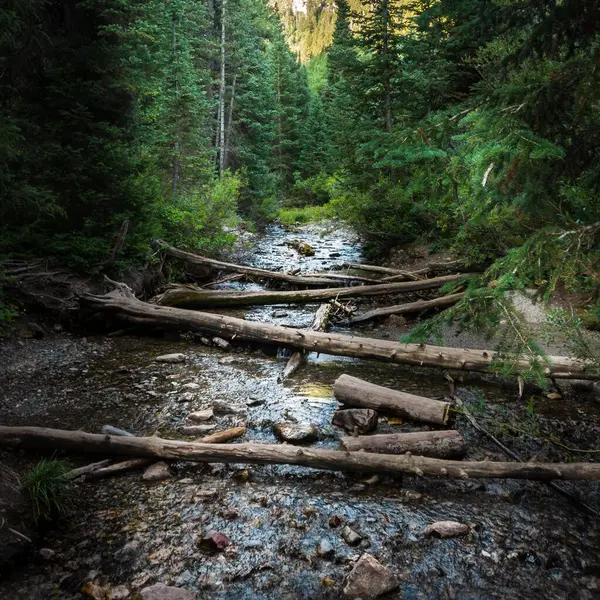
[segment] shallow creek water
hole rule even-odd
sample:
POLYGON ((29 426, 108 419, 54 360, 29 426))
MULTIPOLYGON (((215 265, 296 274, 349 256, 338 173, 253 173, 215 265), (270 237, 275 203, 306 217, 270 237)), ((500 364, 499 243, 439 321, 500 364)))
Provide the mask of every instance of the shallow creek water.
MULTIPOLYGON (((80 598, 79 586, 93 579, 107 589, 123 584, 132 592, 158 581, 197 590, 199 598, 246 599, 341 599, 344 578, 362 552, 369 552, 396 572, 402 584, 389 598, 465 598, 600 598, 600 537, 595 521, 541 483, 510 481, 451 481, 408 477, 372 479, 287 466, 208 465, 177 463, 171 481, 145 484, 138 473, 77 485, 77 493, 67 519, 45 535, 42 545, 56 551, 51 560, 37 559, 0 583, 0 599, 80 598), (450 518, 473 526, 468 537, 444 540, 423 537, 422 531, 430 522, 450 518), (226 533, 232 544, 221 554, 202 553, 194 543, 198 535, 212 530, 226 533), (365 536, 359 547, 349 547, 340 536, 345 524, 365 536), (316 547, 326 539, 334 550, 329 557, 319 557, 316 547), (343 527, 330 527, 330 517, 339 516, 343 527)), ((237 347, 227 352, 168 338, 136 337, 79 339, 66 334, 55 338, 8 344, 0 349, 3 404, 0 408, 3 423, 40 425, 97 431, 107 423, 139 433, 159 432, 168 435, 185 423, 188 412, 226 403, 236 409, 236 414, 216 414, 218 429, 244 423, 249 427, 244 441, 276 442, 271 425, 281 421, 314 424, 322 431, 318 446, 335 447, 340 433, 329 425, 337 405, 331 390, 341 372, 437 399, 447 394, 447 382, 439 371, 311 354, 309 364, 288 380, 278 381, 286 359, 271 350, 237 347), (179 351, 187 356, 186 364, 158 364, 153 357, 179 351), (194 392, 181 388, 187 383, 200 384, 194 392)), ((263 267, 314 271, 361 259, 360 241, 343 229, 327 225, 290 233, 275 227, 250 242, 238 259, 263 267), (284 243, 295 236, 307 241, 317 250, 315 257, 301 258, 284 243)), ((303 326, 311 322, 315 307, 270 307, 255 307, 243 313, 247 319, 303 326)), ((598 409, 590 400, 539 416, 564 422, 574 414, 584 442, 597 437, 598 409)), ((470 403, 484 395, 491 406, 514 406, 517 390, 481 384, 476 388, 460 384, 456 393, 470 403)), ((456 425, 469 442, 469 459, 505 459, 459 416, 456 425)), ((582 485, 571 488, 599 507, 597 486, 582 485)), ((404 431, 415 427, 408 424, 393 425, 382 419, 380 431, 404 431)), ((390 336, 388 326, 362 331, 366 335, 390 336)), ((29 461, 31 456, 20 453, 3 459, 29 461)), ((90 458, 75 457, 76 464, 85 464, 90 458)))

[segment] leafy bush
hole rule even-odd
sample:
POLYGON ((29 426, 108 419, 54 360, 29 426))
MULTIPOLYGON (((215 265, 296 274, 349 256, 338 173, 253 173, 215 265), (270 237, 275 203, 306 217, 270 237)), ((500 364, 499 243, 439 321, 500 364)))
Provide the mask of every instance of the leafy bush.
POLYGON ((69 480, 65 477, 69 470, 68 465, 62 461, 54 459, 43 459, 26 474, 23 483, 23 490, 31 505, 35 522, 49 521, 63 515, 71 505, 69 480))

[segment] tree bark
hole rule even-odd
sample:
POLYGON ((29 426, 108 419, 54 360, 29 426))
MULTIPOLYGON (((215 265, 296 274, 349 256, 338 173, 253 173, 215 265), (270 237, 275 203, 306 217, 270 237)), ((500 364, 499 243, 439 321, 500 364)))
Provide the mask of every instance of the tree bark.
POLYGON ((221 9, 221 63, 220 76, 219 99, 219 172, 221 176, 225 168, 225 148, 226 144, 225 137, 225 104, 226 82, 226 67, 225 63, 226 53, 226 12, 227 0, 222 0, 221 9))
POLYGON ((266 291, 193 290, 186 286, 169 288, 162 294, 153 299, 153 303, 168 306, 187 308, 208 308, 297 303, 309 303, 344 298, 369 297, 403 293, 438 288, 449 282, 454 281, 465 275, 450 275, 448 276, 417 281, 364 286, 304 290, 266 291))
POLYGON ((352 317, 349 324, 363 323, 367 321, 386 316, 419 312, 433 308, 447 307, 452 305, 459 301, 465 295, 462 293, 458 293, 429 300, 425 300, 375 309, 352 317))
POLYGON ((225 262, 180 250, 161 240, 155 240, 154 245, 163 249, 167 255, 193 264, 205 266, 224 271, 230 271, 263 279, 267 279, 276 280, 291 284, 305 286, 316 286, 325 287, 334 285, 337 286, 344 283, 345 278, 338 278, 333 274, 328 277, 320 275, 318 277, 306 276, 296 276, 285 273, 273 271, 225 262))
POLYGON ((86 479, 96 479, 110 476, 132 470, 146 467, 155 462, 149 458, 135 458, 106 466, 95 470, 86 475, 86 479))
MULTIPOLYGON (((126 322, 142 326, 201 332, 226 338, 290 346, 315 352, 419 366, 427 366, 468 371, 493 372, 492 367, 495 356, 494 351, 450 348, 421 344, 405 344, 391 341, 320 332, 303 331, 283 326, 246 321, 238 318, 201 312, 154 305, 139 301, 124 284, 118 284, 118 289, 103 296, 85 295, 79 301, 91 309, 111 313, 126 322)), ((544 374, 549 377, 575 379, 598 379, 597 375, 587 372, 585 364, 570 358, 549 356, 546 363, 541 359, 544 374)), ((516 371, 527 371, 530 366, 528 361, 523 360, 515 364, 516 371)))
POLYGON ((247 464, 290 464, 328 470, 355 472, 440 476, 466 479, 471 478, 512 478, 548 481, 555 479, 600 481, 600 463, 521 463, 484 461, 480 462, 455 461, 408 455, 388 455, 363 452, 350 452, 296 447, 285 444, 206 444, 164 439, 157 437, 114 437, 107 435, 33 427, 10 427, 0 426, 0 446, 12 448, 43 448, 151 458, 205 462, 217 462, 247 464))
MULTIPOLYGON (((322 304, 316 312, 312 325, 307 329, 310 331, 324 331, 327 329, 332 308, 331 304, 322 304)), ((281 377, 282 380, 291 375, 301 367, 306 362, 308 353, 306 350, 294 352, 288 361, 281 377)))
POLYGON ((351 452, 362 451, 383 454, 403 454, 407 452, 419 456, 443 458, 460 458, 464 456, 467 449, 464 439, 457 430, 446 430, 444 431, 436 431, 390 434, 382 434, 352 437, 342 437, 340 441, 343 449, 351 452))
POLYGON ((445 425, 449 417, 450 404, 411 394, 394 390, 367 382, 345 374, 338 377, 334 384, 334 395, 337 400, 350 407, 370 408, 379 411, 383 411, 401 416, 408 419, 440 425, 445 425))

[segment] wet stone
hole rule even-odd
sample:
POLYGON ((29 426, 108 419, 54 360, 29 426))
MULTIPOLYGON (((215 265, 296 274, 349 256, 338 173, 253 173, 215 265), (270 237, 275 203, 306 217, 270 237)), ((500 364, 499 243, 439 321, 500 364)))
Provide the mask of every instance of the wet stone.
POLYGON ((39 555, 46 560, 48 560, 52 559, 55 555, 55 551, 51 549, 47 548, 41 548, 39 551, 39 555))
POLYGON ((160 461, 149 466, 146 470, 143 475, 143 481, 161 481, 172 477, 168 464, 164 461, 160 461))
POLYGON ((130 592, 128 588, 121 585, 114 588, 110 591, 110 596, 109 596, 111 600, 126 600, 130 597, 130 592))
POLYGON ((324 558, 333 556, 334 552, 334 549, 331 543, 326 539, 321 539, 318 545, 317 550, 317 555, 324 558))
POLYGON ((185 426, 180 428, 181 433, 185 435, 201 435, 210 432, 216 428, 215 424, 206 424, 202 425, 195 425, 185 426))
POLYGON ((361 541, 363 539, 361 535, 348 526, 346 526, 342 531, 342 537, 347 544, 353 546, 358 545, 361 541))
POLYGON ((342 428, 349 433, 366 434, 376 429, 378 422, 378 416, 377 412, 371 409, 347 409, 335 411, 332 420, 332 425, 342 428))
POLYGON ((376 598, 394 590, 398 587, 399 583, 393 573, 372 556, 368 554, 363 554, 357 562, 348 577, 344 591, 344 595, 351 598, 360 598, 364 600, 376 598))
POLYGON ((333 515, 329 517, 328 524, 330 528, 336 528, 340 526, 342 522, 342 518, 337 515, 333 515))
POLYGON ((273 428, 275 435, 282 441, 290 443, 307 443, 315 441, 318 437, 318 432, 317 428, 311 425, 305 425, 290 423, 277 423, 273 428))
POLYGON ((156 363, 157 362, 175 364, 185 362, 186 358, 185 354, 179 353, 173 353, 171 354, 167 354, 159 356, 154 359, 156 363))
POLYGON ((194 382, 190 382, 182 385, 180 389, 183 390, 196 390, 200 389, 200 385, 194 382))
POLYGON ((466 535, 470 530, 469 526, 455 521, 446 520, 437 522, 431 524, 423 530, 424 535, 436 536, 442 538, 451 538, 466 535))
POLYGON ((197 544, 200 549, 209 552, 217 552, 223 550, 230 545, 230 539, 225 533, 212 531, 197 539, 197 544))
POLYGON ((161 583, 145 588, 141 590, 140 595, 141 600, 196 600, 197 597, 196 593, 179 587, 167 586, 164 584, 161 583))

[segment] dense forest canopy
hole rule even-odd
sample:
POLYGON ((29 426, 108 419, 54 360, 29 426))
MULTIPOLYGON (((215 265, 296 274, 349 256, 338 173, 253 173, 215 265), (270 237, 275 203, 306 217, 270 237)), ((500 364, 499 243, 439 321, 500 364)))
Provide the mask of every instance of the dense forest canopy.
POLYGON ((108 259, 123 223, 129 227, 120 262, 147 260, 150 239, 160 237, 187 249, 213 253, 232 241, 231 228, 241 217, 259 225, 273 219, 281 206, 309 206, 299 217, 337 215, 371 238, 376 249, 420 239, 451 250, 471 264, 491 266, 483 280, 473 283, 468 300, 452 310, 474 320, 473 306, 485 308, 508 288, 535 285, 547 296, 559 286, 578 292, 590 318, 599 318, 600 247, 600 114, 599 110, 600 2, 591 0, 393 0, 302 2, 251 0, 12 0, 0 8, 0 177, 2 244, 4 251, 50 255, 86 271, 120 267, 108 259))

